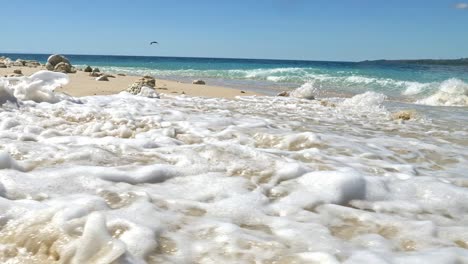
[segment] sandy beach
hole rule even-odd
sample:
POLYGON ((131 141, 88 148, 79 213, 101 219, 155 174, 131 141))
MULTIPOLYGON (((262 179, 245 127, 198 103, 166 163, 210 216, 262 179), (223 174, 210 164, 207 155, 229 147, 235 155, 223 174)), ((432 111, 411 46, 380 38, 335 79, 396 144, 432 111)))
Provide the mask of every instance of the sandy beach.
MULTIPOLYGON (((116 78, 109 78, 109 81, 96 81, 96 77, 89 76, 89 73, 78 71, 77 72, 68 74, 70 80, 69 84, 56 90, 76 97, 98 95, 104 95, 115 94, 125 90, 132 84, 142 76, 122 76, 115 74, 109 74, 116 78)), ((189 83, 183 83, 175 81, 156 79, 156 90, 159 94, 178 95, 184 94, 190 96, 232 99, 240 95, 244 96, 261 95, 261 94, 245 90, 246 91, 224 87, 208 85, 197 85, 189 83)), ((11 75, 14 70, 21 70, 23 75, 28 76, 40 70, 46 70, 43 66, 35 68, 29 67, 12 66, 7 68, 0 68, 0 76, 11 75)))

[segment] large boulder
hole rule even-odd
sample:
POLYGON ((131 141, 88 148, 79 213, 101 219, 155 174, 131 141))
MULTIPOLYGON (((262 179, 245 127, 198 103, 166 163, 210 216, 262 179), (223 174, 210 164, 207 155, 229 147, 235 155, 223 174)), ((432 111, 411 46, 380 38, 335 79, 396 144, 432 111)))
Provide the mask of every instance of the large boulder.
POLYGON ((53 65, 54 66, 60 63, 60 62, 64 62, 68 64, 70 64, 70 61, 65 57, 57 54, 49 56, 47 62, 53 65))
POLYGON ((46 69, 50 71, 54 71, 67 73, 71 73, 76 72, 70 63, 68 59, 61 55, 51 55, 48 59, 47 63, 46 64, 46 69))
POLYGON ((154 89, 156 85, 156 81, 153 77, 149 76, 145 76, 139 79, 129 87, 126 91, 132 94, 136 94, 134 95, 140 94, 142 87, 146 87, 150 89, 154 89))

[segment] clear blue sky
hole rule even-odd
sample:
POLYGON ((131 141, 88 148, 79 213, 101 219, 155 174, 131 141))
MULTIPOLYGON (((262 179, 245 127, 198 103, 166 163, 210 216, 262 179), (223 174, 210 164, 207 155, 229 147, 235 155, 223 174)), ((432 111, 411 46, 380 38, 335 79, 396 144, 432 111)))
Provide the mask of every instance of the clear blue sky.
POLYGON ((347 60, 414 58, 451 58, 468 57, 468 9, 464 5, 454 6, 462 1, 440 0, 243 0, 84 0, 77 1, 50 0, 25 0, 21 1, 4 1, 0 4, 2 27, 0 43, 0 52, 87 54, 108 54, 166 56, 265 58, 326 60, 347 60), (159 46, 148 46, 153 39, 161 42, 159 46))

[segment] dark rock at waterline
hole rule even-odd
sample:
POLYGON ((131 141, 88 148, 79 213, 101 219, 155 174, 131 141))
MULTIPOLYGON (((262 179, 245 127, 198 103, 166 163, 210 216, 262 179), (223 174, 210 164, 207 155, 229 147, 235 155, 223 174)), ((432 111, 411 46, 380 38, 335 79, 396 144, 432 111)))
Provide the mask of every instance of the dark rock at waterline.
POLYGON ((97 72, 92 72, 88 75, 92 77, 97 77, 102 76, 102 74, 97 72))
POLYGON ((200 85, 205 85, 206 84, 205 81, 201 80, 195 80, 191 83, 193 84, 200 85))
POLYGON ((87 66, 84 70, 84 72, 91 72, 94 70, 89 66, 87 66))

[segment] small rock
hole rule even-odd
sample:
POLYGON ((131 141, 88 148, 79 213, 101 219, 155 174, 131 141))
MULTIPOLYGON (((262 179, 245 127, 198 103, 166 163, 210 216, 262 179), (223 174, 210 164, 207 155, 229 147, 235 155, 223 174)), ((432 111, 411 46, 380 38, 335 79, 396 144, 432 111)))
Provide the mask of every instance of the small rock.
POLYGON ((406 121, 411 119, 415 117, 416 114, 415 111, 409 110, 401 110, 403 111, 399 111, 392 114, 392 119, 397 120, 404 120, 406 121))
POLYGON ((93 72, 100 72, 100 69, 99 68, 95 68, 94 67, 93 72))
POLYGON ((89 75, 89 76, 94 77, 99 77, 103 74, 95 72, 91 72, 89 75))
POLYGON ((137 95, 153 98, 159 98, 159 96, 156 91, 155 88, 156 84, 156 80, 153 77, 149 76, 143 76, 134 83, 131 85, 129 87, 126 91, 132 94, 137 95))
POLYGON ((153 77, 149 76, 143 76, 145 77, 140 78, 127 89, 127 92, 134 94, 139 94, 141 91, 142 87, 146 86, 147 87, 154 89, 156 85, 156 81, 153 77))
POLYGON ((246 92, 241 90, 240 93, 246 93, 246 92))
POLYGON ((126 76, 126 74, 120 73, 116 74, 119 76, 126 76))
POLYGON ((328 102, 328 101, 323 100, 319 102, 321 103, 320 104, 323 106, 328 107, 328 106, 332 107, 336 107, 337 106, 333 103, 328 102))
POLYGON ((193 84, 200 85, 205 85, 206 84, 205 81, 201 80, 195 80, 191 83, 193 84))
POLYGON ((15 74, 21 74, 22 76, 22 70, 18 69, 16 69, 12 72, 15 74))
POLYGON ((87 66, 84 70, 84 72, 93 72, 93 69, 89 66, 87 66))
POLYGON ((103 75, 109 78, 117 78, 113 75, 107 74, 103 75))
POLYGON ((4 63, 0 63, 0 68, 7 68, 7 67, 4 63))
POLYGON ((279 93, 278 92, 277 96, 287 97, 291 94, 290 93, 286 91, 283 91, 279 93))
POLYGON ((21 61, 14 61, 16 62, 12 62, 10 65, 18 67, 20 67, 24 66, 23 62, 21 61))
POLYGON ((106 77, 108 76, 101 76, 97 78, 96 77, 96 81, 108 81, 110 80, 106 77))
POLYGON ((31 60, 27 60, 29 61, 25 61, 24 66, 31 67, 37 67, 42 65, 37 61, 31 60))
POLYGON ((13 64, 13 66, 25 66, 26 62, 26 61, 21 59, 17 59, 13 64))

